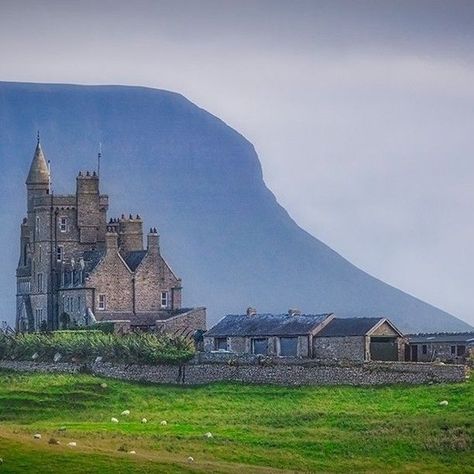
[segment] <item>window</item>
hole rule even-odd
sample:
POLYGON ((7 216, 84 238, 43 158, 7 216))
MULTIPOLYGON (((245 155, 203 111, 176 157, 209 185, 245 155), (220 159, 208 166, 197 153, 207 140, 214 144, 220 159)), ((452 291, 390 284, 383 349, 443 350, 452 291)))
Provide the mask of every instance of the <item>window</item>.
POLYGON ((42 261, 42 247, 43 246, 39 245, 39 263, 43 262, 42 261))
POLYGON ((454 355, 456 354, 456 346, 451 346, 451 354, 454 355))
POLYGON ((425 354, 426 356, 427 352, 427 345, 422 345, 422 354, 425 354))
POLYGON ((36 218, 36 222, 35 229, 36 237, 39 237, 40 231, 40 218, 38 215, 36 218))
POLYGON ((458 345, 457 348, 457 356, 464 356, 465 352, 465 348, 466 349, 464 345, 458 345))
POLYGON ((168 306, 168 292, 164 291, 165 292, 161 292, 161 308, 167 308, 168 306))
POLYGON ((280 340, 280 351, 279 355, 282 356, 297 356, 298 337, 281 337, 280 340))
POLYGON ((63 246, 58 246, 57 249, 56 258, 58 262, 64 261, 63 260, 63 246))
POLYGON ((254 338, 256 339, 252 339, 252 353, 255 354, 259 354, 266 355, 268 351, 268 342, 267 338, 254 338))
POLYGON ((98 309, 101 310, 105 310, 106 308, 106 295, 104 294, 100 294, 98 297, 98 309))
POLYGON ((59 218, 59 228, 60 232, 65 233, 67 230, 67 217, 63 216, 59 218))
POLYGON ((37 288, 38 292, 43 292, 43 273, 38 273, 37 276, 37 288))
POLYGON ((35 325, 36 329, 40 329, 42 320, 43 320, 43 309, 35 309, 35 325))
POLYGON ((220 351, 227 351, 228 349, 227 338, 225 337, 218 337, 220 338, 215 338, 215 350, 220 351))
POLYGON ((81 297, 79 296, 77 296, 77 310, 80 311, 81 309, 81 297))

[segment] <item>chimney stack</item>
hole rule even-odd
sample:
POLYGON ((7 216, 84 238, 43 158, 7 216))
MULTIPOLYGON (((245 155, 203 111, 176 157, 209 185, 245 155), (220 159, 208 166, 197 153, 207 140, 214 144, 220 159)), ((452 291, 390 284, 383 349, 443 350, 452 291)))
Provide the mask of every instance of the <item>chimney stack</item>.
POLYGON ((113 226, 107 226, 105 238, 106 242, 106 250, 107 252, 112 251, 117 251, 118 249, 118 234, 113 226))
POLYGON ((159 254, 159 235, 156 229, 157 228, 150 228, 150 230, 147 236, 147 250, 150 254, 151 253, 159 254))
POLYGON ((297 316, 301 315, 301 311, 298 309, 294 308, 290 308, 288 311, 288 315, 291 316, 297 316))

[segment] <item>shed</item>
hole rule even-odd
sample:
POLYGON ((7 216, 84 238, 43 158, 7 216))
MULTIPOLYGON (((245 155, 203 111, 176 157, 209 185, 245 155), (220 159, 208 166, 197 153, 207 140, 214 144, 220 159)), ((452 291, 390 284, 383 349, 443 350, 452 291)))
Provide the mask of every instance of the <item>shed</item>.
POLYGON ((243 354, 266 355, 302 357, 312 357, 312 343, 314 335, 333 319, 334 315, 330 313, 309 315, 299 313, 295 311, 280 315, 266 314, 257 314, 249 310, 246 315, 227 315, 204 335, 204 352, 211 352, 216 351, 243 354))
POLYGON ((474 351, 474 332, 466 332, 462 333, 428 333, 407 335, 408 343, 405 350, 405 360, 416 362, 429 362, 437 360, 445 362, 458 363, 464 363, 468 358, 470 353, 474 351))
POLYGON ((365 318, 333 318, 313 339, 313 354, 315 358, 324 359, 364 361, 375 360, 390 360, 395 361, 401 359, 403 343, 403 335, 388 319, 381 317, 365 318))

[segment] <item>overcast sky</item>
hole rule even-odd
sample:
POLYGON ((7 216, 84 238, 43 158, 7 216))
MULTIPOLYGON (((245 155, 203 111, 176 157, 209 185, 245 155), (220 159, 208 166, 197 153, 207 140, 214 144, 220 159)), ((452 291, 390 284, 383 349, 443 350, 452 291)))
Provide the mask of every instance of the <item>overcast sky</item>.
POLYGON ((177 91, 228 123, 253 142, 261 160, 266 183, 298 223, 361 268, 391 284, 474 324, 474 218, 474 1, 276 1, 137 1, 42 1, 0 0, 0 80, 92 84, 119 84, 142 85, 177 91))

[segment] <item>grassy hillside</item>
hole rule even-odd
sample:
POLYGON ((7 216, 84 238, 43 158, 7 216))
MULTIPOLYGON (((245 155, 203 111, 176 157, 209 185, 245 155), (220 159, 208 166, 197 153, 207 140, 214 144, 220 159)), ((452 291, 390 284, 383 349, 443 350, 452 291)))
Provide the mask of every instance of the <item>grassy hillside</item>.
POLYGON ((350 387, 290 388, 220 384, 194 388, 145 385, 102 379, 86 375, 47 375, 0 372, 0 457, 5 461, 0 466, 0 472, 68 473, 97 472, 105 473, 188 472, 271 472, 289 471, 324 472, 437 472, 466 473, 474 466, 472 439, 474 432, 474 383, 409 387, 354 388, 350 387), (50 437, 60 441, 60 445, 47 444, 50 437), (69 441, 77 441, 77 448, 67 447, 69 441), (42 434, 42 440, 33 440, 34 433, 42 434), (120 416, 124 409, 130 410, 130 416, 120 416), (449 400, 449 406, 440 406, 439 401, 449 400), (212 432, 213 438, 204 437, 206 432, 212 432), (120 422, 112 423, 110 417, 116 417, 120 422), (188 456, 195 458, 193 463, 188 462, 188 456), (149 423, 140 422, 145 416, 149 423))

